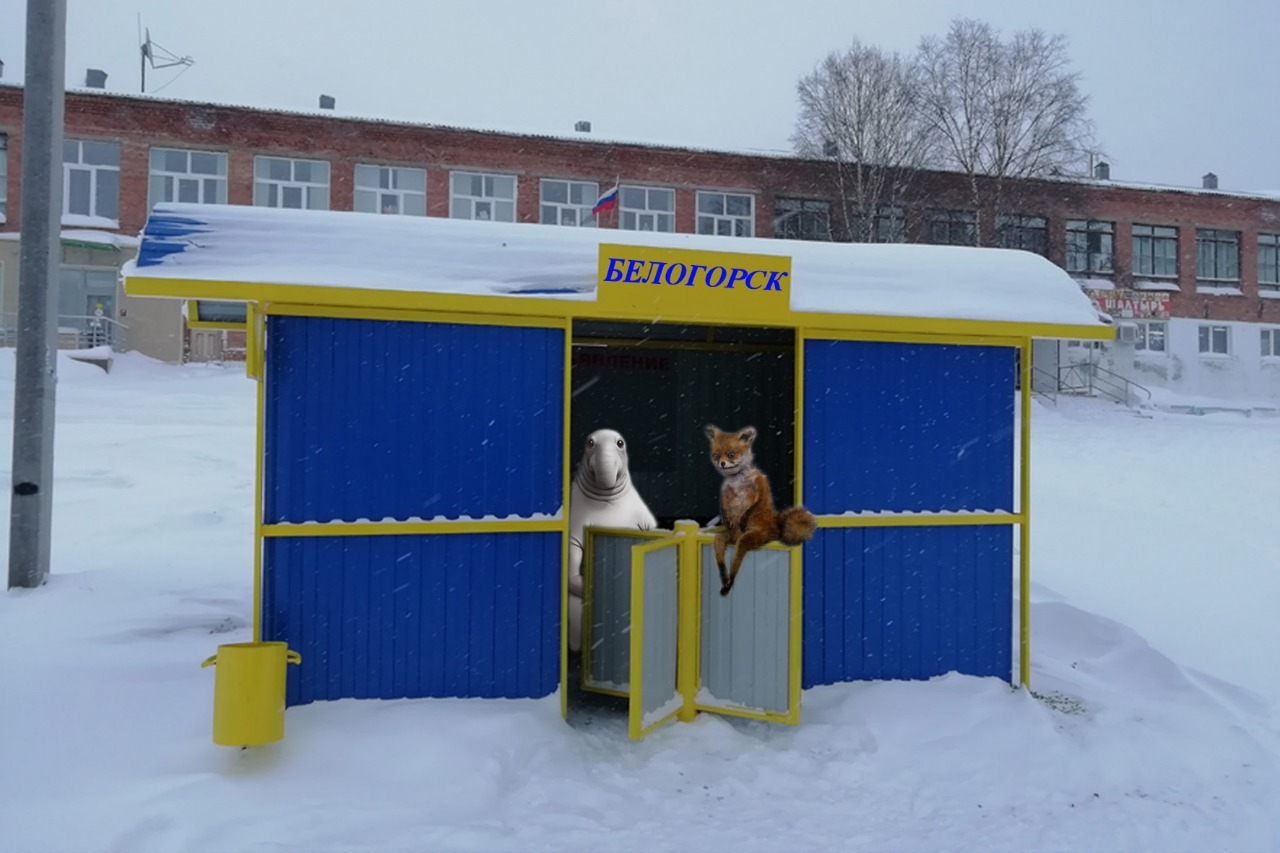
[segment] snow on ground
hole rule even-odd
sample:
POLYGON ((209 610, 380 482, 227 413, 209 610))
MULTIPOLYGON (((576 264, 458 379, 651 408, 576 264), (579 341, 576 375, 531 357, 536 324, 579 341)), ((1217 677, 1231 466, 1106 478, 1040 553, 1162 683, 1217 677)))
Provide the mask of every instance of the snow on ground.
MULTIPOLYGON (((1280 849, 1280 671, 1275 603, 1279 598, 1280 419, 1231 415, 1137 417, 1107 403, 1066 399, 1035 410, 1033 684, 1040 699, 997 680, 950 675, 923 682, 845 684, 805 691, 801 725, 791 728, 704 716, 630 743, 621 717, 606 708, 562 722, 557 697, 534 701, 435 700, 320 703, 289 710, 285 741, 245 752, 213 746, 210 737, 213 673, 198 664, 221 643, 249 640, 254 388, 237 367, 167 367, 126 355, 107 372, 62 358, 59 368, 54 574, 44 588, 0 596, 0 851, 213 851, 678 850, 1272 851, 1280 849)), ((0 441, 10 447, 13 356, 0 350, 0 441)))

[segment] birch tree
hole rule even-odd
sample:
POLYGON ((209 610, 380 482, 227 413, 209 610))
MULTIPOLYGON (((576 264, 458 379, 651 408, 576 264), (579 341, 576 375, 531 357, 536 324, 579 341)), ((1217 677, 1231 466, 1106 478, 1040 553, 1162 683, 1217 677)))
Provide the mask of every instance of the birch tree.
POLYGON ((1081 173, 1087 151, 1094 150, 1091 122, 1087 118, 1087 97, 1079 88, 1080 75, 1071 70, 1065 37, 1049 36, 1037 29, 1018 31, 1006 43, 989 24, 969 19, 956 19, 944 38, 924 38, 916 56, 922 83, 919 101, 924 119, 939 139, 942 164, 968 175, 974 207, 987 206, 998 215, 1004 208, 1011 180, 1081 173))
POLYGON ((792 141, 798 155, 834 161, 839 196, 850 225, 850 237, 861 242, 886 238, 875 233, 876 217, 882 206, 903 203, 917 169, 927 165, 933 146, 932 130, 920 108, 920 75, 914 61, 855 40, 847 50, 831 53, 808 75, 798 81, 799 113, 792 141))

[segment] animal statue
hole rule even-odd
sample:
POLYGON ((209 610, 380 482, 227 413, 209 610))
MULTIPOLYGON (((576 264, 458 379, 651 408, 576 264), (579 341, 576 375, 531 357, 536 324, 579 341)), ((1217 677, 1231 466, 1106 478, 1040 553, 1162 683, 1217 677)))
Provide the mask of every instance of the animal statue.
POLYGON ((584 551, 584 527, 601 527, 654 529, 658 526, 656 519, 631 482, 626 442, 618 432, 600 428, 587 436, 582 456, 571 486, 569 505, 569 648, 575 652, 580 651, 583 596, 582 562, 584 551))
POLYGON ((720 516, 725 528, 714 539, 714 552, 722 584, 720 595, 729 595, 745 556, 750 552, 775 540, 789 546, 795 546, 810 540, 816 529, 816 517, 801 505, 780 510, 775 508, 768 476, 755 466, 752 446, 758 431, 750 425, 730 434, 709 423, 704 429, 710 443, 710 460, 723 479, 720 495, 720 516), (726 568, 725 558, 727 546, 735 547, 731 567, 726 568))

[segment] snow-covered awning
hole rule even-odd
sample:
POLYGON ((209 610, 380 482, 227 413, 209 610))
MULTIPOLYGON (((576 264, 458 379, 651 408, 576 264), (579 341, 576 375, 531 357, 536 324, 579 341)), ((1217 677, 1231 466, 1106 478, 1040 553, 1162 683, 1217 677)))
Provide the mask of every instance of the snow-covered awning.
MULTIPOLYGON (((1045 336, 1110 337, 1112 332, 1076 281, 1045 258, 1023 251, 942 246, 829 243, 501 223, 346 212, 282 210, 249 206, 164 204, 155 207, 143 232, 138 259, 125 267, 126 289, 136 295, 323 305, 373 304, 374 292, 380 307, 423 308, 422 296, 491 297, 507 307, 521 300, 536 300, 542 315, 550 303, 567 316, 593 316, 600 273, 600 244, 790 257, 790 317, 778 317, 779 325, 810 325, 843 317, 918 318, 936 332, 940 321, 981 321, 1008 324, 1011 332, 1045 336)), ((667 315, 672 322, 695 320, 667 315)))

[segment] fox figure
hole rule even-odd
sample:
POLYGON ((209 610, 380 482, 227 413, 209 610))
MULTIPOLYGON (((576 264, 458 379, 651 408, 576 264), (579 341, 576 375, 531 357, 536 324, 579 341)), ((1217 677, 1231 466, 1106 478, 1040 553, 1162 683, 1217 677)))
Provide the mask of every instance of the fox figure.
POLYGON ((704 429, 710 441, 710 460, 724 478, 720 495, 721 518, 725 528, 714 539, 715 554, 722 584, 720 595, 725 596, 731 591, 745 554, 775 540, 789 546, 799 545, 812 537, 816 528, 816 518, 802 506, 790 507, 779 512, 775 510, 768 477, 754 465, 752 446, 758 431, 750 425, 732 433, 722 431, 709 423, 704 429), (735 546, 731 568, 726 569, 725 554, 728 545, 735 546))

